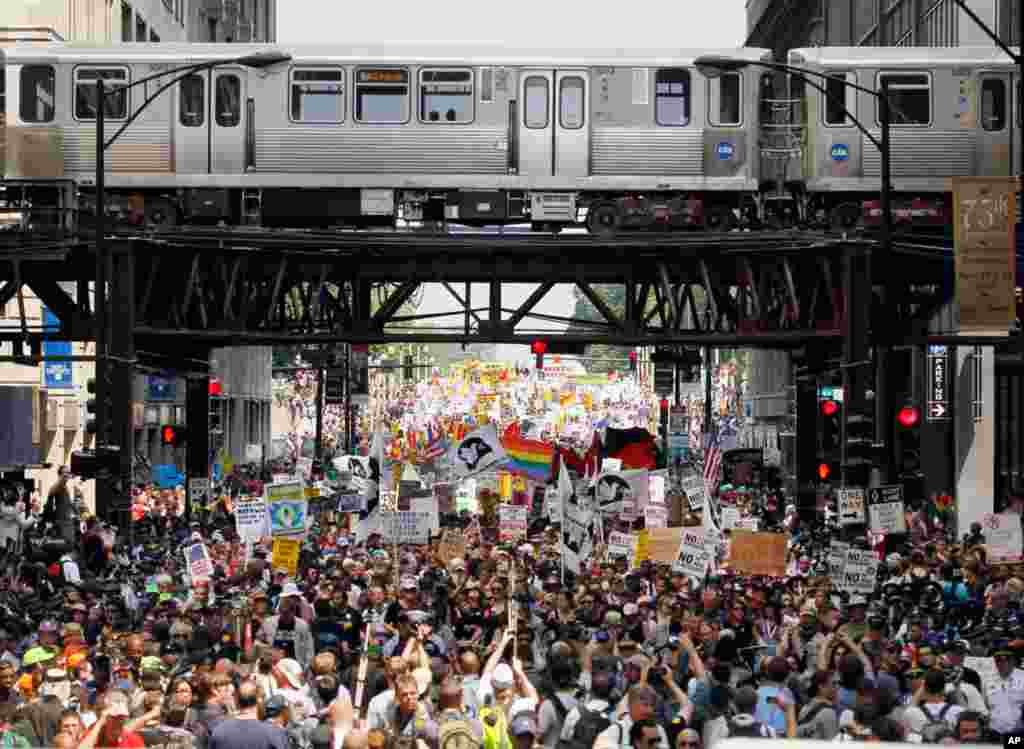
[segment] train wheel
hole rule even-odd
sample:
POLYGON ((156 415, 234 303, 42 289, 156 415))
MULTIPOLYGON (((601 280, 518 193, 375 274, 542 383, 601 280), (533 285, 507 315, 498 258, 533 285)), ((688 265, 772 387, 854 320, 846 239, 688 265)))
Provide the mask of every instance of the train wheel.
POLYGON ((595 236, 608 237, 614 236, 620 228, 621 222, 621 216, 618 208, 613 202, 599 202, 590 207, 587 217, 587 227, 589 232, 595 236))
POLYGON ((730 208, 724 205, 712 205, 708 210, 705 216, 705 229, 709 231, 718 232, 726 232, 735 227, 736 221, 735 217, 730 208))
POLYGON ((157 199, 159 200, 147 200, 144 207, 145 217, 145 225, 158 228, 167 228, 174 227, 177 223, 177 212, 174 205, 170 201, 157 199))
POLYGON ((859 205, 851 202, 836 205, 829 213, 829 223, 833 229, 846 231, 851 230, 857 227, 861 220, 861 209, 859 205))

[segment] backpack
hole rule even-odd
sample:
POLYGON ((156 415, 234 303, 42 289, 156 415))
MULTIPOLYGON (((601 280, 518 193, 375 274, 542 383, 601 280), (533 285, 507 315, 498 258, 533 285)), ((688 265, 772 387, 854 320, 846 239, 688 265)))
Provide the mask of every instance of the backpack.
MULTIPOLYGON (((606 713, 587 709, 582 703, 578 705, 579 718, 574 727, 571 739, 567 740, 563 739, 559 741, 558 749, 592 749, 595 741, 602 732, 612 725, 612 721, 606 713)), ((609 708, 608 713, 613 709, 609 708)))
POLYGON ((476 749, 481 743, 472 730, 470 723, 462 713, 457 711, 445 711, 439 718, 438 749, 476 749))
POLYGON ((921 731, 922 742, 934 744, 940 743, 944 738, 950 738, 955 736, 953 729, 945 719, 946 714, 953 705, 947 702, 942 707, 936 715, 923 706, 921 707, 926 719, 926 723, 921 731))
POLYGON ((797 721, 797 738, 815 738, 816 729, 813 724, 815 719, 822 710, 827 709, 835 711, 832 706, 823 702, 818 702, 801 718, 797 721))

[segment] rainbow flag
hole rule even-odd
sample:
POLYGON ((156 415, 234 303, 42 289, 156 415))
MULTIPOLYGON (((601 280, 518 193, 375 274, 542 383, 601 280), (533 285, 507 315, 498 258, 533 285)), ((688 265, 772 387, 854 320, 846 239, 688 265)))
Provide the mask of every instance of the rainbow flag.
POLYGON ((509 463, 504 466, 511 473, 524 476, 538 482, 546 482, 551 474, 555 451, 554 446, 540 441, 526 439, 513 435, 507 434, 501 438, 501 443, 509 458, 509 463))

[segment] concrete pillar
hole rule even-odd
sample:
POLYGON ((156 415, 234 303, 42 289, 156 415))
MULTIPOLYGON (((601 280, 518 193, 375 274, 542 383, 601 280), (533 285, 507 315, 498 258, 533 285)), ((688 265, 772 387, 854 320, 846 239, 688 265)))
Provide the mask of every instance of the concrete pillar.
POLYGON ((954 421, 955 464, 958 537, 967 532, 973 522, 981 522, 983 516, 994 511, 995 463, 995 356, 993 346, 979 347, 958 347, 954 353, 956 365, 954 421))

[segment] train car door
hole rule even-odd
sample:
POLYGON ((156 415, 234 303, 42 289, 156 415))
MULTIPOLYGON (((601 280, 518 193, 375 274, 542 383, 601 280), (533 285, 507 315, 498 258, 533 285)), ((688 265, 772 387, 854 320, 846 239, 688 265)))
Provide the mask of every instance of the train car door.
POLYGON ((556 74, 556 94, 557 110, 554 125, 555 130, 554 147, 555 175, 559 176, 582 177, 589 175, 589 162, 590 146, 589 137, 590 127, 587 118, 587 108, 589 104, 589 78, 587 70, 558 70, 556 74))
POLYGON ((1009 176, 1012 172, 1011 155, 1014 150, 1011 146, 1012 88, 1013 77, 1008 73, 985 72, 980 74, 978 88, 979 96, 977 129, 978 139, 976 173, 982 176, 1009 176))
POLYGON ((210 151, 210 173, 219 174, 238 174, 244 172, 245 166, 245 73, 241 69, 225 68, 211 71, 210 151))
POLYGON ((209 76, 204 73, 189 75, 178 84, 175 105, 172 109, 174 118, 175 171, 180 174, 206 174, 209 169, 209 76))
POLYGON ((519 174, 523 176, 541 177, 553 175, 554 166, 554 126, 553 107, 554 71, 546 70, 526 69, 521 72, 519 82, 519 174))

